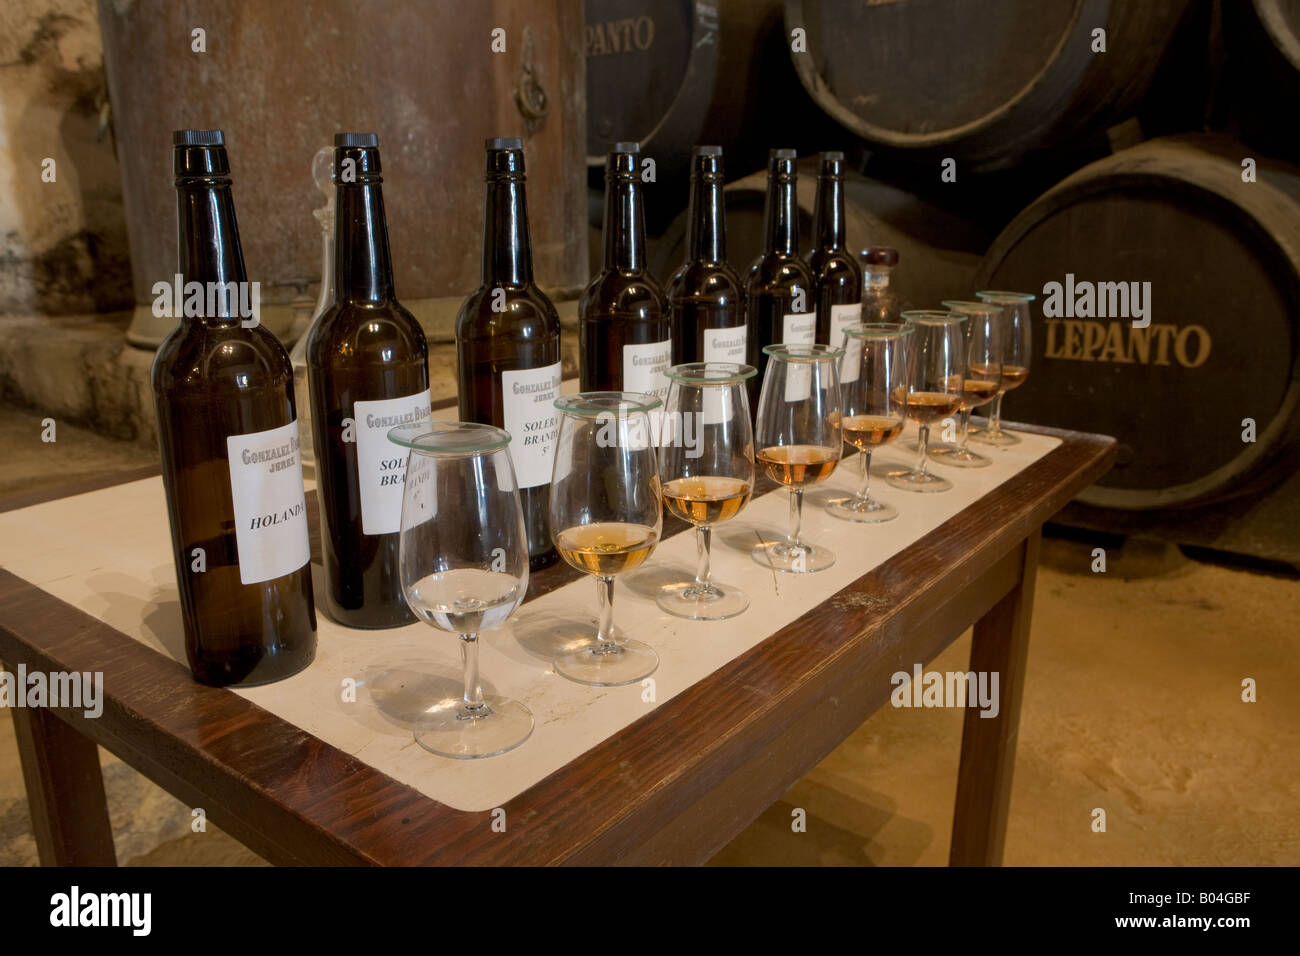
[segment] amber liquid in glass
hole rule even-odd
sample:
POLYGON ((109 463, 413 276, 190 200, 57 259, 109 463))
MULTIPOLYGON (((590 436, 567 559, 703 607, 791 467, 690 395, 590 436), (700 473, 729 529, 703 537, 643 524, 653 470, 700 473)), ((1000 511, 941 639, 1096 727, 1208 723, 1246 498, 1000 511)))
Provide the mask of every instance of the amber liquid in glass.
POLYGON ((786 486, 799 488, 822 481, 830 476, 838 463, 839 458, 835 449, 822 446, 806 445, 789 445, 764 448, 757 454, 756 461, 770 479, 786 486))
POLYGON ((556 549, 565 561, 578 570, 605 577, 631 570, 643 564, 653 551, 659 539, 655 529, 645 526, 619 522, 598 522, 566 529, 556 536, 556 549))

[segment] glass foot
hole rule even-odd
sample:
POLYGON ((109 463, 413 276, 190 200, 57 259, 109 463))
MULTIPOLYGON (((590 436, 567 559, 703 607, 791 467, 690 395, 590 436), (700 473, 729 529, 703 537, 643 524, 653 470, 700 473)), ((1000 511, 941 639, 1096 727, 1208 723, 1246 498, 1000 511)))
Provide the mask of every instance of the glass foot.
POLYGON ((730 586, 721 586, 711 583, 706 590, 692 582, 667 586, 662 589, 657 599, 657 607, 672 615, 688 619, 706 621, 724 620, 738 615, 747 609, 750 601, 744 592, 730 586))
POLYGON ((954 487, 948 479, 914 469, 905 469, 889 472, 886 477, 887 483, 894 487, 907 491, 925 493, 934 493, 946 491, 954 487))
POLYGON ((459 759, 472 759, 497 755, 513 749, 529 738, 535 725, 533 715, 525 705, 511 698, 485 695, 483 709, 473 713, 462 699, 447 699, 428 709, 415 725, 414 740, 424 749, 441 756, 459 759))
POLYGON ((950 444, 930 445, 929 452, 930 458, 945 465, 953 467, 973 468, 986 467, 992 464, 992 459, 950 444))
POLYGON ((1004 429, 994 432, 984 427, 972 425, 968 433, 969 440, 978 443, 1004 447, 1020 443, 1021 439, 1015 434, 1004 429))
POLYGON ((574 682, 595 686, 619 686, 635 683, 651 675, 659 665, 659 656, 652 647, 642 642, 632 640, 617 644, 602 644, 592 639, 556 656, 553 662, 555 672, 574 682))
POLYGON ((752 558, 758 563, 773 570, 786 573, 811 573, 831 567, 835 562, 835 555, 825 548, 805 543, 794 547, 786 542, 773 542, 757 546, 751 553, 752 558))
POLYGON ((892 520, 898 516, 898 511, 894 506, 877 501, 868 496, 861 498, 854 496, 827 502, 826 511, 833 516, 846 520, 864 523, 877 523, 892 520))

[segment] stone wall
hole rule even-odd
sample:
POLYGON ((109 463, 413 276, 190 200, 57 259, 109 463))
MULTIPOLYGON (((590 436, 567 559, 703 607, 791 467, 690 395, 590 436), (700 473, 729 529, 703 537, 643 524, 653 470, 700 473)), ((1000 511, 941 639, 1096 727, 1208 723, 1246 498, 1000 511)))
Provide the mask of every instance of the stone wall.
POLYGON ((60 315, 130 308, 132 301, 131 280, 120 176, 113 145, 97 11, 94 0, 0 0, 0 197, 0 315, 60 315))

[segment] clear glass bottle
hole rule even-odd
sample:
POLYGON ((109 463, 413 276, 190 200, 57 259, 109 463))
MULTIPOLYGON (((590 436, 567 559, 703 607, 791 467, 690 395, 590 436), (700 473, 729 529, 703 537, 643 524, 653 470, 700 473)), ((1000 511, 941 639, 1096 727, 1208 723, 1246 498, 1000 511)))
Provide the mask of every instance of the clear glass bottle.
POLYGON ((870 324, 879 323, 902 324, 901 313, 908 307, 890 284, 892 272, 899 259, 897 250, 889 247, 871 246, 858 253, 863 275, 863 286, 861 310, 861 322, 870 324))
POLYGON ((324 206, 314 209, 313 213, 322 231, 321 277, 318 298, 309 320, 300 325, 296 324, 292 330, 295 343, 290 353, 293 369, 296 406, 299 411, 301 458, 305 477, 315 478, 315 466, 307 376, 306 346, 309 332, 321 315, 332 302, 334 287, 334 240, 335 192, 332 180, 333 146, 324 146, 313 156, 312 175, 317 188, 325 195, 326 202, 324 206))

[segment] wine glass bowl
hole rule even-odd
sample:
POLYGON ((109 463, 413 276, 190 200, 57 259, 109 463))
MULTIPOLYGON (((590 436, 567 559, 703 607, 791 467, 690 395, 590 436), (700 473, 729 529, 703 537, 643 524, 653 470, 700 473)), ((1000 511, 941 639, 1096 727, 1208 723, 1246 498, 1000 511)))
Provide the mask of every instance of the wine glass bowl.
POLYGON ((1001 409, 1004 395, 1023 384, 1029 373, 1032 350, 1031 317, 1031 304, 1037 297, 1031 293, 990 290, 983 290, 976 293, 977 300, 1003 307, 1005 318, 1005 347, 1000 388, 994 403, 987 427, 972 426, 969 431, 970 440, 997 446, 1018 444, 1021 438, 1001 427, 1001 409))
POLYGON ((888 323, 865 323, 844 329, 843 358, 841 362, 842 417, 841 426, 844 441, 859 451, 861 472, 860 487, 854 495, 829 501, 826 510, 835 517, 863 523, 878 523, 897 518, 898 512, 894 506, 869 497, 870 461, 873 449, 893 442, 903 430, 908 376, 908 343, 913 333, 912 327, 888 323))
POLYGON ((661 489, 650 417, 662 404, 652 395, 623 392, 589 392, 563 396, 554 402, 560 414, 550 500, 551 527, 557 552, 572 567, 597 578, 599 615, 596 634, 577 637, 554 659, 554 671, 575 682, 603 686, 631 684, 648 676, 658 667, 659 657, 650 645, 623 637, 613 626, 614 576, 640 566, 650 557, 662 534, 661 489))
POLYGON ((737 587, 713 583, 710 571, 711 528, 738 515, 752 495, 755 477, 753 435, 748 398, 748 381, 757 374, 752 366, 729 363, 704 362, 679 365, 670 369, 659 464, 664 503, 669 512, 696 527, 697 571, 694 581, 665 586, 657 599, 658 607, 672 615, 694 620, 721 620, 741 614, 749 605, 749 598, 737 587))
POLYGON ((830 478, 842 455, 841 396, 838 367, 844 351, 822 344, 808 345, 768 345, 763 350, 768 358, 757 415, 756 462, 769 479, 790 489, 790 530, 785 541, 761 543, 751 554, 755 561, 778 572, 809 573, 833 566, 836 556, 826 548, 801 541, 802 495, 807 486, 830 478))
POLYGON ((995 400, 1000 391, 1006 327, 1003 307, 991 303, 963 300, 943 300, 944 306, 967 317, 964 327, 966 347, 966 373, 963 379, 963 390, 957 444, 940 444, 930 448, 930 455, 937 461, 953 467, 986 467, 992 464, 992 459, 969 450, 970 417, 974 409, 995 400))
POLYGON ((956 414, 962 405, 966 358, 966 348, 962 329, 967 316, 952 312, 919 310, 905 312, 901 315, 913 329, 909 350, 909 369, 907 387, 894 389, 894 394, 904 396, 906 416, 918 425, 918 462, 914 468, 891 471, 885 478, 890 485, 906 491, 932 493, 950 490, 951 481, 928 471, 928 442, 931 427, 956 414))
POLYGON ((404 597, 413 614, 436 630, 459 636, 463 670, 464 695, 435 703, 417 720, 414 735, 419 746, 439 755, 456 758, 486 757, 513 749, 530 736, 535 721, 527 706, 510 698, 483 694, 478 671, 479 632, 504 625, 525 598, 529 575, 528 546, 520 497, 508 448, 511 438, 504 430, 478 423, 434 422, 426 419, 390 429, 388 439, 408 451, 404 480, 398 561, 404 597))

